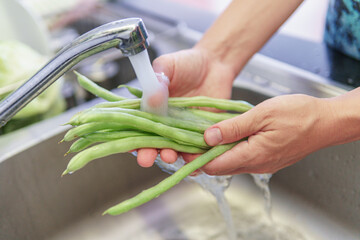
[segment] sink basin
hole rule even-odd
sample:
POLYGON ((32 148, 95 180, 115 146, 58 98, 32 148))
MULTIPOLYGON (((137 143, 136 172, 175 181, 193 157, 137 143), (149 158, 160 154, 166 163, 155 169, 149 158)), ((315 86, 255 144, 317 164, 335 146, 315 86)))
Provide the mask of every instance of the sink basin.
MULTIPOLYGON (((102 100, 95 99, 68 111, 61 115, 1 137, 0 142, 0 239, 143 239, 224 239, 226 235, 225 224, 220 215, 214 198, 194 183, 183 182, 160 197, 136 209, 117 217, 101 216, 103 210, 153 185, 168 176, 156 167, 145 169, 138 166, 135 157, 130 154, 118 154, 93 162, 80 171, 62 178, 60 176, 71 156, 62 156, 70 148, 68 143, 58 144, 68 127, 61 125, 77 112, 102 100)), ((275 239, 275 231, 286 239, 357 239, 360 233, 360 187, 360 167, 355 157, 360 155, 359 142, 324 149, 312 154, 302 161, 275 174, 271 181, 273 207, 272 212, 274 223, 269 222, 264 211, 264 201, 262 193, 247 174, 235 176, 230 187, 226 193, 230 203, 239 239, 275 239)), ((233 98, 246 100, 255 104, 275 95, 297 92, 309 92, 318 97, 334 96, 348 90, 344 87, 331 85, 327 81, 258 55, 254 57, 234 83, 233 98)), ((119 89, 118 94, 126 95, 125 90, 119 89)), ((138 81, 134 80, 131 84, 136 85, 138 81)))
MULTIPOLYGON (((135 157, 130 154, 118 154, 95 161, 83 169, 71 175, 60 177, 71 156, 63 156, 69 147, 69 143, 58 143, 69 128, 61 125, 69 120, 74 114, 99 102, 99 99, 93 99, 56 117, 0 137, 0 239, 14 240, 21 239, 50 239, 54 240, 67 239, 101 239, 105 240, 120 239, 176 239, 180 240, 205 239, 226 239, 225 224, 218 211, 215 199, 194 183, 183 182, 160 197, 138 208, 119 216, 100 216, 103 210, 155 184, 168 175, 156 167, 145 169, 138 166, 135 157)), ((274 223, 269 222, 264 209, 264 198, 262 192, 256 186, 248 174, 234 176, 230 188, 225 192, 231 208, 239 239, 276 239, 276 232, 279 239, 306 239, 347 240, 360 239, 360 165, 356 156, 360 156, 360 143, 356 142, 321 150, 310 155, 298 163, 280 171, 272 177, 270 185, 272 196, 272 215, 274 223)), ((331 97, 347 92, 350 88, 260 55, 255 55, 235 81, 232 98, 245 100, 255 104, 280 94, 303 93, 318 97, 331 97)), ((167 30, 161 37, 152 40, 152 45, 157 55, 192 46, 200 35, 185 28, 181 28, 180 36, 175 29, 167 30)), ((147 25, 149 31, 157 31, 165 28, 159 23, 147 25)), ((116 89, 120 95, 129 96, 123 89, 116 89)), ((135 86, 139 84, 135 79, 127 84, 135 86)), ((151 19, 144 19, 146 23, 151 23, 151 19)), ((124 68, 124 74, 129 72, 124 68)))

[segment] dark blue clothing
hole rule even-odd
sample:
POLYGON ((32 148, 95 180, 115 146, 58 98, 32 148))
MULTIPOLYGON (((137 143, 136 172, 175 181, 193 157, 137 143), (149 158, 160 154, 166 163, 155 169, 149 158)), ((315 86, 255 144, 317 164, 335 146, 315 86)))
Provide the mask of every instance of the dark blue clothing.
POLYGON ((350 56, 360 61, 360 0, 330 0, 329 8, 327 13, 325 30, 324 39, 329 46, 334 48, 349 56, 350 56))

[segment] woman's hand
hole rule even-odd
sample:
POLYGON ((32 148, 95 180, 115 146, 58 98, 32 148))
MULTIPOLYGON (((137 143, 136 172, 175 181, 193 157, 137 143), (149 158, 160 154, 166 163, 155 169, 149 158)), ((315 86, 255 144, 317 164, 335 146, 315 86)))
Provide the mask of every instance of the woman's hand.
MULTIPOLYGON (((154 72, 162 72, 170 79, 169 90, 169 97, 194 96, 208 96, 218 98, 230 98, 231 94, 232 83, 236 75, 236 73, 227 65, 220 62, 206 50, 196 47, 192 49, 181 51, 159 57, 153 63, 154 72)), ((159 151, 155 149, 139 149, 137 159, 140 166, 144 167, 148 167, 152 166, 159 151)), ((160 155, 162 160, 169 163, 175 162, 177 158, 177 154, 175 151, 168 149, 160 150, 160 155)))
POLYGON ((241 142, 229 151, 218 157, 206 165, 202 170, 211 175, 229 175, 243 173, 273 173, 300 160, 312 152, 336 142, 335 136, 339 130, 335 125, 336 113, 331 106, 332 99, 321 99, 303 95, 287 95, 273 98, 261 103, 249 111, 234 118, 220 122, 206 130, 204 136, 207 143, 212 146, 238 141, 238 140, 248 138, 247 140, 241 142))

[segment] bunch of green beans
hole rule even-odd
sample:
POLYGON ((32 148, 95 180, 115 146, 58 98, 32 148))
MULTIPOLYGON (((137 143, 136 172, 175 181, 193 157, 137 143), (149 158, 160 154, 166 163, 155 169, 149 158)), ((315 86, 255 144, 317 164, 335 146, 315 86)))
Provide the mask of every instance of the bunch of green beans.
POLYGON ((233 117, 250 109, 252 105, 244 101, 228 100, 205 97, 169 98, 169 111, 168 116, 160 116, 140 111, 140 104, 141 90, 128 86, 120 85, 124 87, 138 99, 127 99, 119 96, 99 86, 81 74, 75 72, 78 78, 79 84, 88 91, 95 95, 108 100, 73 116, 68 123, 73 126, 65 135, 63 141, 75 141, 66 154, 77 153, 69 162, 63 175, 77 171, 92 161, 112 154, 123 153, 142 148, 155 148, 160 149, 169 148, 181 152, 202 154, 197 159, 185 165, 176 172, 155 186, 142 192, 136 196, 117 205, 105 211, 104 214, 117 215, 128 211, 155 198, 174 186, 190 174, 223 153, 231 149, 236 143, 222 145, 214 147, 208 146, 204 140, 203 135, 204 131, 214 123, 233 117), (216 113, 197 109, 192 107, 203 107, 235 112, 237 113, 220 112, 216 113))

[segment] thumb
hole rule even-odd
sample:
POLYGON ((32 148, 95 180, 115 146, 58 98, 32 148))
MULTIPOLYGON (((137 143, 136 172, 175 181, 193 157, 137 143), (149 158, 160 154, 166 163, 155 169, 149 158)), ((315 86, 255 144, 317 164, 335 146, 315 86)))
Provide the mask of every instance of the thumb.
POLYGON ((157 58, 153 61, 153 68, 156 73, 163 73, 168 77, 170 81, 173 77, 174 73, 174 59, 173 55, 169 54, 165 54, 167 55, 163 55, 157 58))
POLYGON ((222 121, 212 126, 205 131, 204 136, 205 141, 208 145, 213 146, 220 144, 224 144, 234 142, 240 140, 249 136, 260 130, 260 126, 256 116, 256 111, 252 111, 255 109, 253 109, 236 117, 222 121))

